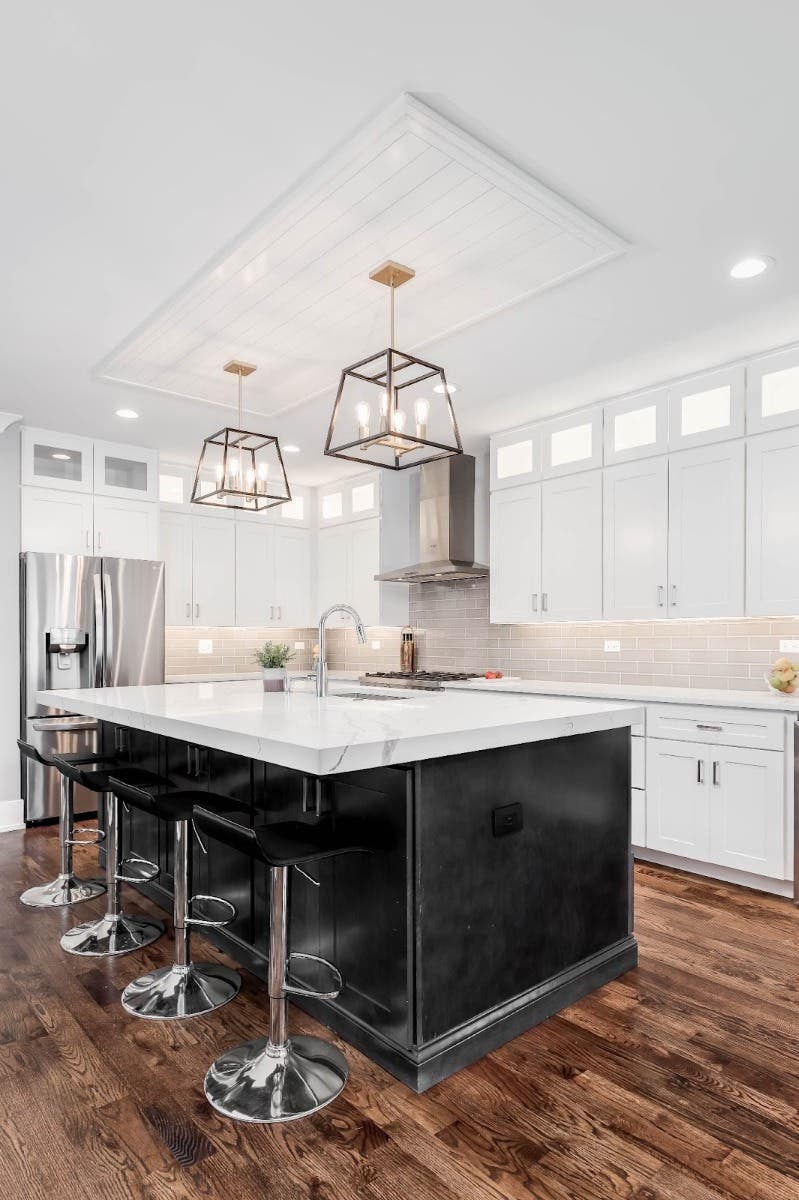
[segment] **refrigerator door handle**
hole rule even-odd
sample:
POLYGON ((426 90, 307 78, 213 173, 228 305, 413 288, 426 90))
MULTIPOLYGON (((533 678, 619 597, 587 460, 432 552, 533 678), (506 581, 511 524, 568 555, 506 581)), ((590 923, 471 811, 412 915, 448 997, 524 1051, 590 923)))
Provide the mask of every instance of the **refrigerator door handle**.
POLYGON ((104 571, 102 575, 103 605, 104 630, 103 635, 104 646, 103 650, 104 668, 102 686, 111 686, 109 666, 109 652, 114 640, 113 609, 111 590, 111 576, 104 571))
POLYGON ((104 683, 103 676, 103 666, 105 658, 105 625, 103 609, 103 601, 101 575, 98 573, 93 576, 94 594, 94 687, 102 687, 104 683))

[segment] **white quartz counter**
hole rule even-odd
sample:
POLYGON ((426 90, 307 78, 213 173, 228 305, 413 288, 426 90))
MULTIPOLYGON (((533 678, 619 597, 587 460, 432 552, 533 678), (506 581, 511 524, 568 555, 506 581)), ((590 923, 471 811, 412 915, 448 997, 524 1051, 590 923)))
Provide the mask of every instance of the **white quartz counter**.
POLYGON ((288 693, 264 693, 260 681, 236 681, 39 692, 38 701, 50 706, 314 774, 324 775, 488 749, 638 724, 643 718, 642 708, 628 704, 495 693, 492 697, 447 691, 418 692, 358 689, 342 683, 327 698, 319 699, 309 690, 294 690, 288 693), (355 699, 353 695, 371 694, 375 699, 355 699))
POLYGON ((669 703, 741 708, 774 711, 789 714, 799 713, 799 692, 789 697, 763 688, 757 691, 614 684, 596 684, 513 678, 496 680, 477 679, 472 681, 445 685, 447 690, 461 690, 502 694, 549 696, 563 698, 590 698, 634 702, 639 704, 654 703, 669 703))

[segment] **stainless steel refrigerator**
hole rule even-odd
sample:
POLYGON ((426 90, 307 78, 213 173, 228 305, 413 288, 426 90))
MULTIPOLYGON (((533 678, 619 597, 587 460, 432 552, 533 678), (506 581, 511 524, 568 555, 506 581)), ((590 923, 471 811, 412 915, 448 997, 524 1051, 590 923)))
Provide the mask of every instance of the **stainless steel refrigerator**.
MULTIPOLYGON (((164 683, 164 563, 154 561, 47 554, 30 552, 20 555, 21 713, 21 737, 46 752, 95 752, 98 747, 98 722, 37 703, 37 691, 53 688, 79 688, 164 683)), ((59 782, 56 770, 23 759, 22 784, 26 823, 58 816, 59 782)), ((95 810, 97 797, 78 786, 75 790, 75 811, 95 810)))

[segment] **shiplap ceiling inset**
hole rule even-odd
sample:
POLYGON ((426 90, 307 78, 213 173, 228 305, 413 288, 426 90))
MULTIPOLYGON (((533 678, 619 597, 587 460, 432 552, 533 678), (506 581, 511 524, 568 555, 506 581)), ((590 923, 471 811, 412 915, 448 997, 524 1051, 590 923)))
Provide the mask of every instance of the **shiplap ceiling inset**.
POLYGON ((260 368, 247 389, 247 411, 276 414, 334 387, 343 367, 387 344, 386 290, 369 279, 369 272, 387 258, 409 264, 417 274, 397 295, 397 344, 416 352, 445 335, 621 254, 626 242, 414 97, 405 95, 257 219, 241 236, 107 357, 97 368, 100 377, 218 404, 233 404, 234 396, 221 366, 232 358, 253 362, 260 368))

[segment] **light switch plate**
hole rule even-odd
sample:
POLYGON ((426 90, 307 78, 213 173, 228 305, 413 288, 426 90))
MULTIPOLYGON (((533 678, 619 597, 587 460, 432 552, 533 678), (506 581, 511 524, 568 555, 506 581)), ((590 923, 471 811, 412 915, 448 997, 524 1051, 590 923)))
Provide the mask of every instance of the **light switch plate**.
POLYGON ((295 641, 294 646, 294 650, 300 651, 305 649, 305 641, 295 641))
POLYGON ((198 639, 198 654, 203 655, 209 655, 213 653, 213 641, 209 639, 198 639))
POLYGON ((606 639, 604 642, 604 648, 605 652, 611 652, 613 653, 620 652, 621 644, 619 640, 614 640, 606 639))
POLYGON ((371 643, 371 650, 378 650, 381 648, 381 644, 380 640, 373 640, 371 643))
POLYGON ((784 653, 799 653, 799 640, 795 639, 780 639, 779 644, 779 650, 784 653))

